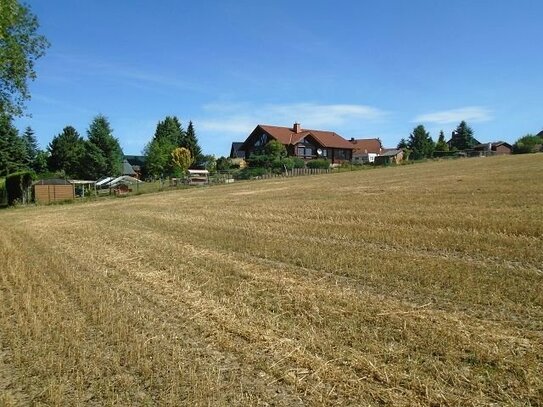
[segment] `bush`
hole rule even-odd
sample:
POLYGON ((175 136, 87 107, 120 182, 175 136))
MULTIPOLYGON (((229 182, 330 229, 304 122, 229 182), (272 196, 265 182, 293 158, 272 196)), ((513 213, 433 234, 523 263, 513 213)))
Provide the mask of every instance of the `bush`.
POLYGON ((529 134, 517 140, 513 146, 513 153, 517 154, 532 153, 540 151, 543 147, 543 139, 538 136, 529 134))
POLYGON ((32 181, 34 177, 34 173, 29 171, 22 171, 20 172, 14 173, 7 176, 5 182, 5 188, 7 192, 7 201, 8 205, 12 205, 18 202, 25 203, 29 200, 29 192, 32 181))
POLYGON ((254 153, 247 160, 247 164, 249 168, 269 168, 271 165, 272 158, 267 155, 254 153))
POLYGON ((257 177, 264 175, 268 173, 267 169, 259 167, 260 168, 254 168, 246 167, 238 172, 237 177, 239 179, 249 179, 257 177))
POLYGON ((290 157, 282 159, 282 163, 287 169, 300 168, 305 168, 305 161, 302 159, 298 157, 290 157))
POLYGON ((330 168, 330 161, 326 159, 316 159, 314 160, 308 161, 306 164, 307 168, 316 169, 326 169, 330 168))

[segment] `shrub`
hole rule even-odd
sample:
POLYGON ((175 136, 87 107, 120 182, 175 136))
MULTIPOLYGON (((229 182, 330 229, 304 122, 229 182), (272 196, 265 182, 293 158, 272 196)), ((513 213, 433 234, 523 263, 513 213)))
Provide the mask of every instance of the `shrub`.
POLYGON ((513 153, 517 154, 532 153, 540 151, 543 147, 543 138, 536 135, 528 134, 517 140, 513 146, 513 153))
POLYGON ((237 177, 239 179, 249 179, 267 174, 268 173, 267 169, 259 167, 260 168, 254 168, 246 167, 238 172, 237 177))
POLYGON ((326 159, 317 159, 306 162, 306 166, 309 168, 316 169, 328 169, 330 166, 330 161, 326 159))
POLYGON ((247 160, 248 167, 253 168, 267 168, 271 166, 270 162, 271 160, 269 156, 264 154, 261 154, 253 153, 247 160))
POLYGON ((29 199, 29 193, 28 193, 34 177, 34 173, 29 171, 22 171, 20 172, 14 173, 7 176, 5 182, 5 188, 7 192, 7 201, 8 205, 12 205, 18 202, 26 203, 29 199))
POLYGON ((305 161, 302 159, 298 157, 290 157, 282 159, 282 163, 287 169, 300 168, 304 168, 305 166, 305 161))

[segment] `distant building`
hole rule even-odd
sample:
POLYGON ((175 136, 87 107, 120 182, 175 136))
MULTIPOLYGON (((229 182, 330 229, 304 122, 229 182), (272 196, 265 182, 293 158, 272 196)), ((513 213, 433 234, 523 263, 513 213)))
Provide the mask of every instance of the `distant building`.
POLYGON ((398 164, 403 160, 403 154, 404 156, 403 150, 399 149, 383 149, 381 154, 375 158, 375 164, 381 165, 398 164))
POLYGON ((361 139, 357 139, 351 138, 350 142, 353 144, 353 162, 358 163, 372 163, 376 160, 374 159, 381 154, 383 149, 381 141, 377 138, 361 139))
POLYGON ((267 143, 272 140, 276 140, 280 142, 285 146, 288 156, 294 156, 306 160, 310 160, 320 158, 326 158, 333 164, 352 160, 353 145, 335 132, 330 131, 302 129, 300 123, 294 123, 293 128, 267 125, 257 125, 248 137, 237 150, 245 152, 245 158, 248 158, 256 152, 262 151, 267 143))
POLYGON ((473 150, 486 154, 499 155, 512 154, 512 146, 508 143, 501 141, 495 141, 497 142, 482 143, 478 144, 473 147, 473 150))
MULTIPOLYGON (((123 174, 121 175, 127 175, 134 176, 139 179, 142 175, 143 166, 144 166, 146 158, 145 156, 130 155, 126 155, 124 156, 123 167, 123 174), (124 164, 125 166, 124 161, 127 161, 130 166, 135 174, 136 175, 132 174, 127 173, 127 174, 124 173, 125 169, 124 164)), ((129 168, 126 168, 127 171, 129 171, 129 168)))
POLYGON ((238 149, 245 143, 241 142, 233 142, 231 148, 230 155, 229 157, 233 159, 238 158, 245 158, 245 152, 238 149))
POLYGON ((122 165, 122 174, 120 175, 137 176, 137 174, 130 163, 129 163, 127 159, 124 159, 122 165))

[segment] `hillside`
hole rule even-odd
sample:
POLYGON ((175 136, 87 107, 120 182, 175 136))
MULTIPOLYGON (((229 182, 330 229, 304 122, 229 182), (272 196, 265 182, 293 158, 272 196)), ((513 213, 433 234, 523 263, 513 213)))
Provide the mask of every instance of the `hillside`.
POLYGON ((0 216, 0 405, 46 404, 51 405, 397 405, 543 405, 543 154, 535 155, 456 160, 337 174, 250 182, 79 204, 3 210, 0 216))

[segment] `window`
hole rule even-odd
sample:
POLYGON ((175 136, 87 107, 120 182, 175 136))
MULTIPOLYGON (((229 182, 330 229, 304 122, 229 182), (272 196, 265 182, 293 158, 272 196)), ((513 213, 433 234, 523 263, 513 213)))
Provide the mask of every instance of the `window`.
POLYGON ((313 149, 314 148, 301 145, 300 144, 297 148, 297 156, 302 157, 311 158, 313 155, 313 149))
POLYGON ((263 147, 266 145, 267 141, 268 138, 266 133, 262 133, 257 139, 254 144, 255 147, 263 147))
POLYGON ((349 150, 339 149, 335 151, 335 154, 336 158, 342 160, 347 160, 349 156, 349 150))

